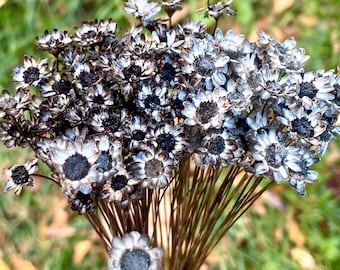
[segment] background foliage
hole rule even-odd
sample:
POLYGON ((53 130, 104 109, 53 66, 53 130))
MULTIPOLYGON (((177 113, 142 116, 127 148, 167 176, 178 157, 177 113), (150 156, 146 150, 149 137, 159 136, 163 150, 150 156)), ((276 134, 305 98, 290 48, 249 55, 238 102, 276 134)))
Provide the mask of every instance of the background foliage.
MULTIPOLYGON (((308 192, 305 198, 297 197, 294 190, 285 185, 276 185, 263 196, 254 206, 250 212, 243 216, 208 259, 205 268, 222 270, 229 269, 289 269, 296 270, 337 269, 340 264, 340 199, 340 163, 339 152, 340 140, 338 139, 331 147, 324 159, 316 168, 320 174, 319 182, 307 187, 308 192)), ((43 269, 64 270, 71 269, 104 269, 106 264, 104 253, 97 238, 84 218, 73 213, 68 208, 65 199, 56 187, 38 180, 32 191, 24 191, 19 198, 12 194, 0 194, 0 270, 43 269)), ((219 26, 225 30, 230 29, 243 33, 251 40, 255 40, 259 31, 266 31, 281 41, 290 36, 296 37, 299 47, 304 47, 311 58, 306 66, 311 69, 325 69, 336 68, 340 62, 340 21, 338 17, 340 10, 340 2, 335 0, 235 0, 232 6, 238 11, 237 17, 227 18, 221 21, 219 26)), ((112 18, 117 21, 122 33, 133 21, 122 13, 123 1, 87 0, 40 0, 0 0, 0 89, 14 90, 11 82, 12 70, 16 65, 21 65, 25 54, 39 58, 47 57, 46 53, 38 51, 34 45, 35 36, 40 36, 46 29, 72 30, 74 26, 79 26, 82 21, 97 18, 112 18)), ((0 146, 0 169, 25 161, 31 154, 28 150, 12 151, 0 146)), ((205 5, 205 1, 188 0, 186 10, 175 15, 177 19, 185 18, 191 9, 191 16, 196 20, 203 18, 204 13, 197 10, 205 5)), ((1 173, 0 183, 1 189, 6 181, 1 173)), ((206 20, 207 24, 211 25, 212 21, 206 20)))

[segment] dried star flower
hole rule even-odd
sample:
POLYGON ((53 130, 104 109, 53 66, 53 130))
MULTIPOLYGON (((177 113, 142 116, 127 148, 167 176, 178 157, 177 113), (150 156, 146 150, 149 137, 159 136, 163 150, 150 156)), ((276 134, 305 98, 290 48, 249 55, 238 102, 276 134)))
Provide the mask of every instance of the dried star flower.
POLYGON ((175 12, 183 9, 183 0, 164 0, 166 1, 162 1, 162 7, 168 15, 170 19, 172 16, 175 12))
POLYGON ((236 11, 230 8, 230 4, 234 1, 232 0, 230 0, 225 3, 223 2, 218 2, 214 4, 209 4, 206 11, 205 16, 206 17, 212 16, 213 17, 217 20, 219 19, 219 17, 225 13, 226 14, 229 16, 237 14, 236 13, 236 11))
POLYGON ((16 165, 6 170, 5 174, 9 179, 6 183, 4 187, 4 191, 6 192, 12 190, 13 190, 16 195, 20 194, 23 187, 24 186, 31 187, 33 186, 33 182, 32 175, 36 172, 38 168, 37 164, 38 160, 37 158, 33 158, 33 159, 27 162, 23 165, 16 165))
POLYGON ((36 40, 36 44, 40 49, 48 51, 54 55, 56 56, 61 51, 72 42, 72 40, 69 36, 67 32, 68 31, 60 31, 56 29, 54 29, 50 34, 47 29, 42 37, 37 37, 36 40))
POLYGON ((99 42, 102 41, 103 37, 103 30, 105 30, 105 28, 99 27, 98 22, 99 21, 95 21, 93 22, 83 22, 81 28, 79 28, 75 27, 74 32, 72 39, 75 42, 82 46, 88 46, 99 42))
POLYGON ((77 136, 72 130, 69 136, 75 137, 74 139, 68 138, 52 140, 46 140, 39 144, 39 156, 51 167, 65 192, 69 192, 72 190, 76 191, 80 190, 83 194, 89 194, 92 189, 92 183, 98 182, 99 178, 97 169, 98 165, 96 162, 99 156, 99 150, 95 141, 84 141, 82 137, 77 136))
POLYGON ((31 85, 32 86, 38 86, 42 79, 48 78, 50 75, 50 71, 48 67, 48 59, 44 59, 40 61, 36 61, 33 57, 29 56, 25 56, 24 61, 24 66, 15 68, 13 77, 13 81, 17 84, 17 88, 24 88, 31 85))
POLYGON ((2 94, 0 98, 0 117, 4 117, 6 115, 10 115, 15 117, 28 105, 29 101, 29 94, 27 89, 19 88, 16 92, 15 96, 13 97, 7 90, 3 90, 2 94))
POLYGON ((152 248, 149 243, 149 238, 135 231, 131 231, 123 236, 123 238, 115 237, 112 242, 112 248, 110 252, 110 256, 108 262, 108 266, 107 270, 161 270, 161 259, 163 256, 163 251, 159 248, 152 248))
POLYGON ((223 124, 224 114, 229 107, 226 97, 222 92, 216 89, 212 92, 208 92, 200 91, 197 95, 192 95, 192 102, 185 101, 183 104, 185 109, 182 112, 185 117, 184 124, 189 125, 200 125, 203 129, 214 128, 221 128, 223 124))
POLYGON ((168 157, 166 153, 159 149, 147 148, 147 150, 139 152, 138 154, 133 156, 133 162, 129 166, 128 170, 135 178, 143 180, 142 184, 144 187, 155 188, 165 188, 171 180, 174 166, 174 160, 168 157))

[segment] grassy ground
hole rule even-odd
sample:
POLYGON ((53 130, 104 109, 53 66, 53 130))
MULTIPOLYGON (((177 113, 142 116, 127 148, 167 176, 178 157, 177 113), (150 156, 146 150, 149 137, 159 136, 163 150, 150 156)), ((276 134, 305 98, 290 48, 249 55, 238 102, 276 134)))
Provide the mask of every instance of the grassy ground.
MULTIPOLYGON (((252 210, 241 219, 224 239, 216 250, 208 259, 206 268, 223 270, 228 269, 287 269, 298 270, 337 269, 340 264, 340 199, 339 167, 340 159, 338 155, 340 143, 334 145, 317 169, 320 173, 320 181, 308 187, 308 195, 303 198, 297 197, 292 189, 284 185, 276 186, 268 192, 254 206, 252 210)), ((32 191, 24 191, 19 198, 11 194, 0 194, 0 270, 15 269, 51 269, 56 270, 79 269, 104 269, 105 257, 98 241, 87 222, 81 217, 70 212, 64 199, 57 188, 49 184, 37 184, 32 191)), ((338 67, 340 61, 340 22, 338 18, 340 3, 336 0, 292 0, 280 1, 258 0, 235 0, 234 6, 238 11, 238 16, 221 22, 221 27, 245 33, 249 39, 255 39, 258 31, 264 30, 275 36, 278 40, 283 40, 289 36, 295 36, 299 44, 311 57, 307 67, 314 69, 322 68, 327 69, 338 67)), ((124 29, 128 24, 128 19, 121 14, 122 1, 40 0, 0 0, 0 89, 11 88, 12 69, 17 65, 21 65, 24 54, 47 57, 34 47, 34 39, 47 29, 51 30, 55 28, 69 30, 83 21, 98 18, 114 18, 124 29)), ((30 155, 29 151, 10 151, 0 146, 0 169, 24 161, 30 155)), ((202 6, 205 1, 196 5, 196 0, 187 1, 193 10, 202 6)), ((202 17, 202 13, 196 12, 192 15, 197 19, 202 17)), ((1 176, 1 187, 5 184, 1 176)))

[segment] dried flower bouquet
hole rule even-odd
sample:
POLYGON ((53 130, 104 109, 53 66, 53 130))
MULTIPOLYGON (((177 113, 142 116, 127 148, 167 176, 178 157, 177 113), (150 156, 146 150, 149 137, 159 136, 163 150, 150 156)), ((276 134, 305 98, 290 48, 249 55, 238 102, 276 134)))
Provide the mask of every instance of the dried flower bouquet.
POLYGON ((260 33, 257 43, 249 42, 243 35, 228 31, 224 33, 217 27, 220 16, 236 14, 230 6, 232 1, 207 4, 206 16, 215 18, 216 24, 211 34, 201 22, 187 21, 181 24, 172 22, 173 13, 183 8, 183 0, 167 0, 160 4, 144 0, 127 0, 124 10, 137 18, 138 24, 128 32, 118 36, 116 23, 112 19, 85 22, 71 34, 56 29, 36 39, 36 45, 54 56, 53 61, 25 56, 24 64, 14 70, 15 93, 4 90, 0 99, 0 139, 8 147, 30 147, 35 153, 34 158, 26 163, 13 166, 6 171, 8 178, 3 190, 19 194, 23 186, 31 187, 37 177, 53 181, 67 197, 71 208, 87 218, 102 240, 108 255, 108 270, 187 269, 199 269, 210 252, 236 221, 266 189, 272 183, 288 182, 300 196, 305 194, 305 183, 315 182, 318 174, 310 168, 324 153, 330 140, 338 130, 336 124, 340 107, 340 78, 334 71, 310 71, 303 67, 308 58, 292 37, 281 43, 265 33, 260 33), (48 165, 52 176, 38 175, 38 159, 48 165), (158 14, 167 14, 166 20, 158 14))

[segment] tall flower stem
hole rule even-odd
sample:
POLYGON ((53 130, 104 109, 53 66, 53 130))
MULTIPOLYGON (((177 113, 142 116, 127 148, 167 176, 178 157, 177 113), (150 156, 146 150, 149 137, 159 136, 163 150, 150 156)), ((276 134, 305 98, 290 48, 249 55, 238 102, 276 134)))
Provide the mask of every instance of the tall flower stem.
MULTIPOLYGON (((204 262, 209 254, 231 227, 238 219, 268 187, 271 182, 264 179, 245 172, 243 168, 233 165, 226 168, 208 166, 207 168, 194 167, 194 169, 190 170, 192 163, 189 158, 182 162, 178 170, 178 174, 176 178, 169 187, 170 191, 170 199, 164 198, 161 203, 170 205, 168 220, 165 219, 159 222, 168 222, 163 230, 168 232, 166 240, 167 252, 165 259, 166 269, 172 270, 189 269, 198 269, 204 262)), ((164 246, 164 238, 161 243, 156 244, 164 246)), ((162 212, 158 216, 162 219, 162 212)))

